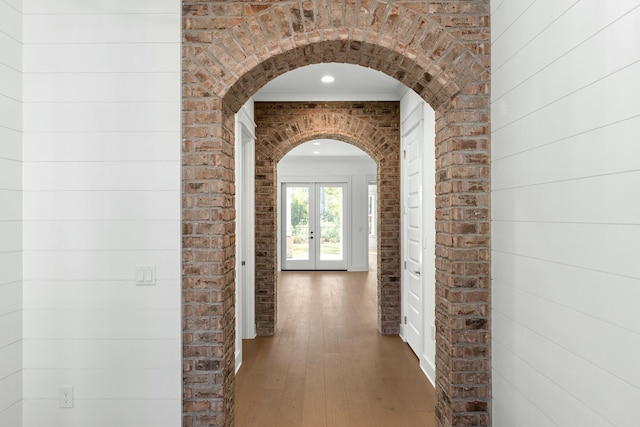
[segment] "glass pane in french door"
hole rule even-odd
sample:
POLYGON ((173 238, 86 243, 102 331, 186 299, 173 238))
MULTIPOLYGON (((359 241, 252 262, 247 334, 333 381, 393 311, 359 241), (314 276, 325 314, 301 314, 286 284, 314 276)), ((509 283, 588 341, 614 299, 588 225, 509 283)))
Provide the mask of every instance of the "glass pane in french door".
POLYGON ((324 261, 328 261, 343 260, 344 247, 343 230, 343 224, 344 218, 343 209, 344 187, 341 185, 334 185, 326 184, 319 187, 319 199, 318 203, 319 211, 319 250, 319 260, 324 261))
POLYGON ((286 242, 286 260, 295 260, 302 261, 310 260, 310 252, 309 239, 310 233, 309 210, 309 186, 292 186, 286 185, 286 217, 285 222, 286 242))

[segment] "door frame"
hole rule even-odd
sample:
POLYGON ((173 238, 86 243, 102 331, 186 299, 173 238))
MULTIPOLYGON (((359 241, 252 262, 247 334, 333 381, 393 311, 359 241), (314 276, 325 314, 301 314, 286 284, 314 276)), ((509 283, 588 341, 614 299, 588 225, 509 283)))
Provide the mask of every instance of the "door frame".
POLYGON ((235 175, 237 192, 236 193, 236 281, 238 285, 236 289, 236 326, 235 371, 237 372, 242 362, 242 339, 251 339, 256 337, 255 307, 255 163, 255 124, 250 115, 243 106, 238 112, 235 119, 236 137, 236 164, 235 175))
MULTIPOLYGON (((278 191, 280 203, 277 204, 280 207, 278 215, 278 234, 280 261, 280 270, 341 270, 348 271, 351 264, 350 260, 351 252, 351 204, 349 203, 351 191, 351 177, 335 176, 333 177, 286 177, 279 182, 278 191), (308 266, 299 268, 285 268, 286 252, 286 246, 284 236, 285 227, 286 195, 284 191, 285 187, 290 185, 309 186, 309 203, 310 217, 317 203, 319 191, 319 186, 335 184, 343 186, 343 215, 342 222, 343 250, 343 259, 338 268, 329 261, 322 261, 319 259, 320 253, 318 240, 313 241, 313 249, 310 245, 310 258, 308 266)), ((320 230, 314 214, 313 220, 310 218, 310 227, 320 230)))
POLYGON ((409 282, 411 273, 408 267, 408 253, 407 246, 409 242, 407 229, 408 223, 408 208, 407 203, 408 191, 406 154, 407 150, 407 136, 417 128, 421 128, 423 137, 425 124, 424 111, 424 105, 421 101, 416 104, 401 123, 401 147, 400 166, 401 172, 400 176, 401 198, 401 258, 402 262, 401 277, 401 313, 402 319, 400 333, 403 340, 408 344, 419 358, 423 352, 425 335, 424 320, 425 316, 424 297, 423 251, 424 231, 423 214, 424 203, 423 199, 424 193, 423 183, 424 163, 424 140, 417 142, 418 156, 420 175, 419 189, 420 229, 420 271, 417 277, 418 284, 421 293, 419 322, 415 325, 419 330, 419 342, 412 345, 409 341, 409 333, 407 324, 409 305, 409 282))

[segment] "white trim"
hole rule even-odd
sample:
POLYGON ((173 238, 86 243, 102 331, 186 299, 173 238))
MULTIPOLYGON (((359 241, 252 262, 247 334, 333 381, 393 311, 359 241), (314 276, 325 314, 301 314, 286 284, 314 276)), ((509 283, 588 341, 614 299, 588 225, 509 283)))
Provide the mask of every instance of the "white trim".
POLYGON ((319 183, 336 183, 345 182, 349 184, 351 183, 351 176, 325 176, 311 175, 307 176, 299 175, 284 175, 278 178, 278 184, 280 187, 284 184, 296 184, 319 183))
POLYGON ((343 188, 342 204, 343 208, 342 228, 343 242, 343 258, 339 260, 320 260, 320 245, 318 240, 310 241, 309 255, 311 259, 305 260, 288 260, 285 265, 287 247, 282 243, 285 239, 285 234, 284 222, 286 217, 282 213, 278 215, 279 226, 277 238, 279 243, 278 247, 281 270, 285 268, 292 270, 312 270, 316 269, 325 270, 344 270, 351 271, 351 259, 352 243, 351 226, 352 210, 350 200, 352 182, 351 177, 346 176, 320 177, 310 177, 288 176, 280 180, 278 186, 280 195, 279 200, 279 212, 285 212, 287 200, 283 189, 289 186, 309 187, 309 224, 312 232, 319 229, 319 224, 316 224, 316 217, 319 201, 319 189, 327 184, 334 184, 343 188))
MULTIPOLYGON (((256 125, 251 115, 247 111, 247 104, 254 101, 251 98, 237 113, 237 123, 239 122, 243 124, 248 132, 248 135, 250 138, 255 140, 255 131, 256 125)), ((246 142, 246 139, 242 141, 246 142)))
POLYGON ((245 176, 245 193, 243 199, 243 204, 245 208, 245 227, 242 239, 243 241, 246 264, 245 269, 245 284, 243 306, 244 310, 243 335, 244 339, 252 339, 256 337, 255 308, 255 139, 252 134, 251 140, 245 142, 243 151, 245 156, 243 164, 243 173, 245 176))
POLYGON ((242 364, 242 351, 237 349, 236 348, 235 355, 235 373, 237 374, 242 364))
POLYGON ((423 372, 430 382, 435 388, 435 377, 436 379, 435 365, 431 363, 426 355, 422 354, 420 357, 420 367, 423 372))
POLYGON ((399 335, 402 340, 402 341, 406 343, 407 341, 406 337, 405 332, 404 315, 402 313, 401 317, 400 330, 399 335))
POLYGON ((255 313, 255 246, 254 242, 255 230, 255 176, 254 172, 255 164, 255 123, 252 117, 252 100, 251 100, 241 108, 236 115, 235 127, 236 131, 236 187, 237 191, 236 202, 236 237, 236 267, 237 275, 236 279, 237 287, 236 314, 237 318, 236 345, 236 370, 242 362, 241 338, 252 339, 256 337, 255 313))

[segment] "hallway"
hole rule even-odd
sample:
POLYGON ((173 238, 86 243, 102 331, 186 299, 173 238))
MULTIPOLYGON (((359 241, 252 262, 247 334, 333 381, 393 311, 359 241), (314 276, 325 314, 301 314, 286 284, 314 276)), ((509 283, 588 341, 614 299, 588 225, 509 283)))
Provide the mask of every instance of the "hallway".
POLYGON ((370 272, 282 272, 279 277, 278 296, 278 333, 272 337, 261 337, 243 342, 244 361, 236 378, 236 425, 240 427, 257 426, 382 426, 435 426, 434 404, 434 390, 418 366, 418 359, 398 336, 381 336, 376 330, 376 279, 374 254, 370 272))

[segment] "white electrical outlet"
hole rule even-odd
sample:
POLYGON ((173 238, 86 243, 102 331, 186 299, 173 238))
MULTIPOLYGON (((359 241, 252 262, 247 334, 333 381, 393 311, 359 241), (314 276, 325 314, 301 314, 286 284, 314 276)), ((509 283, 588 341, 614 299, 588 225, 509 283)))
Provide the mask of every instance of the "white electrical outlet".
POLYGON ((59 390, 59 408, 73 408, 73 386, 61 386, 59 390))

